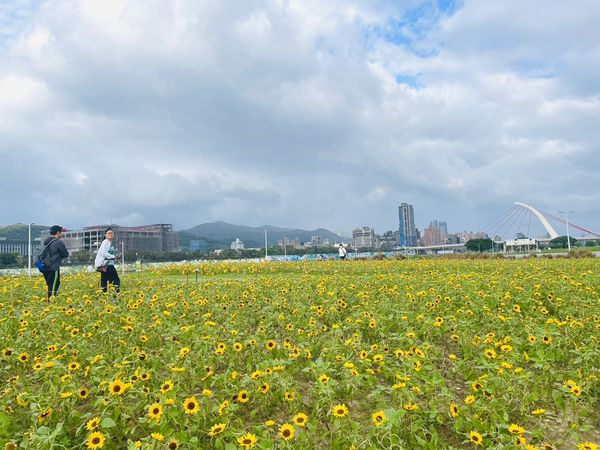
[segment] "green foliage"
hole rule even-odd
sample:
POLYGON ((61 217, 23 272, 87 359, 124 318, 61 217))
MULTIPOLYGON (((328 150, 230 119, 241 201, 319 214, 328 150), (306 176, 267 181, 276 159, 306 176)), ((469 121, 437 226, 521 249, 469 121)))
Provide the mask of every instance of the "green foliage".
POLYGON ((493 240, 489 239, 471 239, 465 243, 465 247, 470 251, 474 251, 481 252, 491 250, 493 245, 493 240))
POLYGON ((1 254, 0 255, 0 266, 9 266, 17 264, 18 258, 19 255, 17 253, 13 253, 5 254, 7 253, 3 253, 1 254))
MULTIPOLYGON (((4 237, 8 240, 27 240, 29 231, 27 224, 16 224, 12 225, 0 226, 0 237, 4 237)), ((32 236, 32 240, 39 238, 42 231, 48 230, 51 226, 36 225, 32 225, 31 230, 32 236)))
MULTIPOLYGON (((549 243, 548 247, 552 249, 561 248, 568 248, 568 243, 567 236, 559 236, 559 237, 552 239, 549 243)), ((577 239, 574 238, 570 236, 569 238, 570 244, 571 246, 575 246, 577 239)))

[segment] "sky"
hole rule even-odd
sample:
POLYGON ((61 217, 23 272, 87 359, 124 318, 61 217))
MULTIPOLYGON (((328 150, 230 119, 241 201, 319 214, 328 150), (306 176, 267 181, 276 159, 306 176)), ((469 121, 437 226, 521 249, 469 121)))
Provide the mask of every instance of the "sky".
POLYGON ((129 225, 172 223, 176 230, 218 220, 252 226, 269 225, 310 229, 321 227, 349 233, 352 228, 368 225, 379 233, 398 228, 398 207, 403 201, 412 204, 419 229, 435 219, 448 221, 448 231, 483 230, 519 201, 556 215, 569 209, 571 221, 600 234, 600 1, 582 0, 572 4, 561 0, 371 0, 219 0, 0 0, 0 223, 57 223, 71 229, 102 223, 129 225))

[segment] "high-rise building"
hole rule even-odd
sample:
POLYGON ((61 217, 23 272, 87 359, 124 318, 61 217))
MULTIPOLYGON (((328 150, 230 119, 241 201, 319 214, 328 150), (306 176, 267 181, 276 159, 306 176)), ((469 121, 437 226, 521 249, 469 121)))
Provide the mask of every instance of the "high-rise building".
POLYGON ((355 248, 372 248, 376 246, 376 241, 375 234, 374 230, 367 226, 359 228, 355 228, 352 232, 353 236, 352 246, 355 248))
POLYGON ((422 240, 423 246, 434 246, 443 244, 441 233, 439 228, 431 225, 424 229, 423 239, 422 240))
MULTIPOLYGON (((435 229, 439 231, 441 242, 443 244, 445 244, 448 238, 448 229, 446 221, 440 221, 436 219, 430 222, 429 227, 431 229, 435 229)), ((429 240, 431 241, 433 234, 430 231, 429 236, 429 240)), ((427 244, 430 245, 438 245, 437 242, 433 244, 427 244)), ((434 242, 438 238, 433 237, 434 242)))
POLYGON ((414 211, 412 205, 402 202, 398 209, 399 211, 399 227, 400 241, 399 243, 401 247, 412 247, 417 245, 417 234, 414 219, 414 211))
POLYGON ((398 231, 387 231, 380 237, 380 248, 383 250, 392 250, 396 248, 398 244, 398 231))

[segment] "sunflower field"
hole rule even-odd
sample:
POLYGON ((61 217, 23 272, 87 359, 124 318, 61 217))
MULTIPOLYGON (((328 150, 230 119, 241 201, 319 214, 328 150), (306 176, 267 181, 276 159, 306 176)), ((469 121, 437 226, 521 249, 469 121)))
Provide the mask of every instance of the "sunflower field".
POLYGON ((600 259, 464 260, 439 258, 396 261, 336 261, 190 264, 169 266, 122 276, 123 293, 98 291, 98 273, 63 275, 60 294, 47 302, 43 277, 0 277, 0 443, 4 449, 436 449, 598 449, 600 438, 600 259))

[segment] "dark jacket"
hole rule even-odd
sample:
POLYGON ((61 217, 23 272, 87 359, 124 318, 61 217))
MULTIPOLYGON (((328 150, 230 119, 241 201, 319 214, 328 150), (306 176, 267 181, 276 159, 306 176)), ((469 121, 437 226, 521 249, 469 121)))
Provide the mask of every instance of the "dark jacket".
POLYGON ((63 258, 67 258, 69 254, 63 241, 54 237, 55 236, 51 236, 46 238, 43 245, 48 245, 49 242, 51 242, 48 247, 48 251, 51 263, 45 270, 59 270, 61 263, 63 258))

